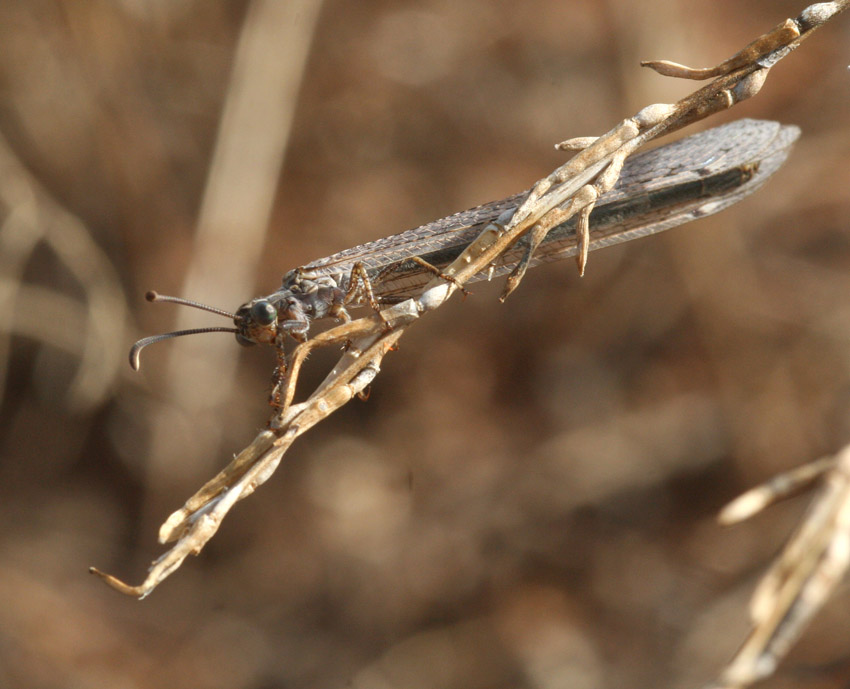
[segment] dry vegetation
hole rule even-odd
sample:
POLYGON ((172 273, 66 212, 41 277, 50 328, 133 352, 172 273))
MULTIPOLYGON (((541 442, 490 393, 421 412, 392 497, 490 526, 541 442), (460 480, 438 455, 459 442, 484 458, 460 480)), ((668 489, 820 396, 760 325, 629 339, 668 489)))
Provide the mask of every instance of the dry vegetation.
MULTIPOLYGON (((494 284, 442 309, 387 358, 369 402, 350 405, 300 442, 272 481, 234 512, 210 546, 142 605, 117 597, 84 573, 93 562, 134 580, 155 554, 157 525, 266 422, 270 353, 238 350, 230 337, 198 337, 150 351, 143 376, 131 375, 123 354, 136 336, 172 328, 173 309, 147 305, 140 297, 150 287, 231 308, 276 286, 282 272, 315 257, 519 190, 559 163, 552 142, 599 132, 648 103, 675 100, 692 88, 638 69, 640 59, 665 58, 709 66, 803 6, 792 2, 426 4, 326 3, 312 23, 310 6, 281 10, 281 37, 268 56, 291 86, 271 112, 259 107, 240 145, 256 151, 257 162, 223 187, 209 185, 213 147, 247 6, 194 2, 66 3, 16 0, 0 4, 0 166, 3 393, 0 478, 0 686, 268 687, 516 687, 697 686, 713 677, 747 633, 746 602, 757 580, 801 517, 803 500, 774 508, 748 525, 723 530, 713 519, 722 504, 763 478, 842 448, 850 439, 848 176, 847 17, 840 18, 776 68, 761 95, 718 120, 747 116, 798 124, 804 131, 789 164, 763 191, 728 212, 655 238, 597 253, 580 281, 571 262, 535 269, 504 306, 494 284), (302 71, 297 44, 313 39, 302 71), (268 223, 261 202, 276 192, 268 223)), ((849 679, 846 601, 838 594, 771 682, 773 686, 842 687, 849 679)), ((304 376, 318 380, 324 359, 316 356, 304 376)))

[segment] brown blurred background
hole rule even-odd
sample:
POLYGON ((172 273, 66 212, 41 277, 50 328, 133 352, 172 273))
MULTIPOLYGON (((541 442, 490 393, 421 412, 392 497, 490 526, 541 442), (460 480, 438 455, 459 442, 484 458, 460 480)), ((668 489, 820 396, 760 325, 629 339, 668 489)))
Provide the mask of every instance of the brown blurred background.
MULTIPOLYGON (((774 69, 761 94, 709 124, 747 116, 798 124, 803 132, 787 166, 761 192, 725 213, 656 237, 592 254, 584 280, 570 262, 535 269, 505 305, 497 303, 500 285, 481 286, 418 324, 386 360, 368 403, 352 403, 297 443, 273 479, 235 509, 209 546, 142 602, 120 597, 85 572, 93 564, 137 584, 158 553, 157 526, 264 426, 272 354, 239 348, 229 335, 205 335, 152 347, 135 375, 125 361, 133 339, 188 324, 228 325, 218 317, 142 300, 149 288, 230 308, 276 288, 284 271, 321 256, 520 190, 560 163, 553 142, 602 132, 648 103, 673 101, 695 87, 640 70, 639 59, 665 58, 699 66, 715 64, 805 5, 790 1, 515 2, 266 2, 6 0, 0 4, 0 453, 0 687, 270 688, 275 687, 695 687, 712 678, 747 633, 746 601, 757 579, 804 511, 805 498, 778 506, 748 525, 722 530, 713 520, 723 503, 759 481, 850 443, 850 97, 850 16, 840 16, 774 69)), ((845 594, 821 614, 770 686, 840 687, 850 682, 850 621, 845 594)), ((317 356, 302 387, 317 383, 330 358, 317 356)))

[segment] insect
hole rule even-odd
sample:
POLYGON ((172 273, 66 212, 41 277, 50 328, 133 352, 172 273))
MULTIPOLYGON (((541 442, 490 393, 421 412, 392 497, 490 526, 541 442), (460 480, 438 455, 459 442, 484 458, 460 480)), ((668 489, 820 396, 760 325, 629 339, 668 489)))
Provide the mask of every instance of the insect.
MULTIPOLYGON (((396 303, 412 296, 470 245, 487 224, 506 217, 524 201, 526 191, 372 242, 354 247, 285 273, 280 289, 269 295, 251 300, 232 313, 194 301, 148 292, 147 300, 187 305, 231 318, 234 327, 212 327, 177 331, 144 338, 135 343, 130 352, 131 367, 138 370, 140 351, 148 345, 174 337, 207 332, 232 332, 240 344, 282 344, 287 336, 299 342, 307 341, 312 321, 328 318, 351 321, 348 308, 396 303)), ((653 234, 722 210, 758 189, 785 161, 791 146, 800 134, 798 128, 767 121, 739 120, 633 156, 626 161, 616 186, 598 200, 590 218, 590 249, 594 249, 653 234)), ((530 261, 529 266, 574 256, 577 250, 575 218, 551 229, 530 261)), ((526 250, 522 238, 485 270, 471 278, 470 282, 501 276, 513 270, 526 250)))

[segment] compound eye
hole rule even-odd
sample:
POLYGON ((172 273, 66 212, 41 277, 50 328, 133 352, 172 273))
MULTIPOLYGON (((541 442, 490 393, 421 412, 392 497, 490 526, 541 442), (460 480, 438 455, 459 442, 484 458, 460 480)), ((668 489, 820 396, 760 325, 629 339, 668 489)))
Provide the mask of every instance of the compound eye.
POLYGON ((258 324, 263 326, 267 326, 275 322, 277 318, 277 311, 273 305, 267 300, 262 300, 253 304, 250 309, 250 314, 253 321, 258 324))
POLYGON ((257 344, 240 333, 237 333, 235 337, 237 341, 240 345, 246 347, 253 346, 257 344))

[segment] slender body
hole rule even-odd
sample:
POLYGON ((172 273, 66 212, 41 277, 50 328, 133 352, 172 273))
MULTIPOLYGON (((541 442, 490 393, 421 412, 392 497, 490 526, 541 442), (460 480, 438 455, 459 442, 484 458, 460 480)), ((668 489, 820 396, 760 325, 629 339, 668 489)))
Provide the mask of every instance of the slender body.
MULTIPOLYGON (((474 241, 484 227, 520 205, 527 191, 502 200, 491 202, 386 238, 351 248, 286 273, 278 291, 243 304, 235 314, 191 303, 234 319, 234 328, 215 328, 172 333, 139 340, 131 351, 131 363, 137 368, 140 348, 166 337, 212 330, 234 331, 240 344, 273 343, 285 333, 302 342, 307 338, 311 321, 331 317, 348 321, 347 307, 400 301, 412 296, 474 241)), ((590 216, 590 250, 652 234, 722 210, 759 188, 784 162, 800 129, 768 121, 740 120, 628 158, 616 186, 600 198, 590 216)), ((574 218, 550 230, 528 266, 576 255, 576 223, 574 218)), ((525 253, 522 239, 470 282, 509 273, 525 253)), ((187 301, 148 295, 151 301, 187 301)))

